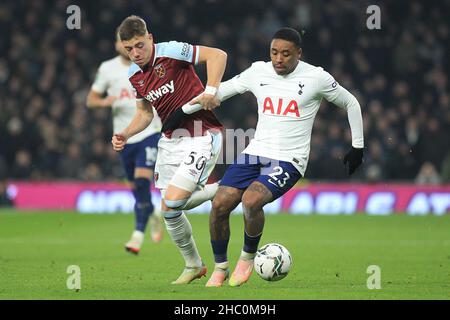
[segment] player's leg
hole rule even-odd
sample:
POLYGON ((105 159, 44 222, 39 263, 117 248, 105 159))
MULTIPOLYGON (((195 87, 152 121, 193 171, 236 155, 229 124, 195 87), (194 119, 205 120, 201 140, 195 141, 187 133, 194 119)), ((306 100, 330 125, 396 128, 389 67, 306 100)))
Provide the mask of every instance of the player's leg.
POLYGON ((184 212, 181 210, 175 210, 167 206, 163 199, 161 206, 167 231, 174 242, 177 246, 185 261, 185 267, 182 273, 172 284, 187 284, 196 279, 200 278, 206 274, 207 270, 201 259, 194 239, 192 233, 192 227, 184 212))
POLYGON ((247 189, 243 195, 242 202, 244 214, 244 245, 237 265, 230 278, 229 284, 232 286, 238 286, 248 281, 253 269, 253 260, 255 255, 262 235, 265 222, 263 208, 266 204, 280 197, 295 185, 296 182, 301 178, 300 174, 291 163, 287 162, 267 159, 269 162, 262 165, 261 174, 247 189))
POLYGON ((225 186, 220 186, 217 193, 213 200, 209 221, 209 225, 212 249, 214 254, 215 264, 214 270, 206 285, 208 287, 220 287, 229 275, 229 265, 227 257, 227 250, 230 234, 229 218, 231 213, 241 201, 242 195, 244 191, 237 188, 225 186))
POLYGON ((162 206, 162 213, 163 213, 167 231, 174 242, 177 246, 185 261, 185 267, 181 275, 171 284, 187 284, 196 279, 200 278, 206 274, 207 270, 202 261, 195 242, 192 231, 192 227, 186 215, 182 209, 196 187, 191 181, 185 181, 180 178, 178 169, 163 195, 162 206), (177 186, 173 185, 177 182, 177 186))
POLYGON ((230 236, 229 219, 231 211, 240 203, 245 189, 259 176, 260 172, 257 157, 241 154, 232 165, 228 167, 221 181, 219 190, 214 198, 209 222, 210 230, 211 244, 215 260, 215 268, 213 274, 205 286, 221 286, 228 276, 228 269, 229 265, 227 255, 227 249, 230 236))
POLYGON ((260 239, 262 235, 265 219, 264 217, 263 206, 273 200, 272 192, 264 185, 257 181, 254 181, 245 191, 242 197, 242 203, 244 219, 244 246, 237 264, 230 278, 229 282, 230 286, 238 286, 246 282, 249 278, 253 269, 253 260, 257 250, 260 239))
POLYGON ((135 207, 136 229, 144 234, 148 223, 150 227, 150 234, 152 241, 156 243, 161 241, 163 236, 163 226, 162 217, 159 211, 155 209, 151 197, 151 191, 150 187, 151 183, 151 177, 153 177, 153 170, 141 167, 135 169, 135 174, 133 194, 134 194, 136 200, 135 207))
POLYGON ((180 210, 189 210, 194 208, 198 206, 206 201, 213 199, 217 191, 219 186, 218 182, 207 184, 203 186, 181 176, 178 176, 176 180, 177 180, 177 185, 183 185, 183 188, 175 186, 172 184, 167 188, 165 203, 172 208, 180 210), (180 180, 184 180, 181 183, 180 180))
POLYGON ((145 234, 145 232, 149 217, 153 213, 154 207, 151 200, 150 185, 150 178, 153 171, 150 169, 144 168, 135 168, 135 172, 133 184, 133 193, 135 200, 134 210, 135 212, 135 229, 145 234))
MULTIPOLYGON (((177 171, 181 162, 184 158, 183 146, 180 139, 170 139, 162 137, 158 146, 158 156, 155 168, 155 183, 157 188, 160 189, 162 198, 161 203, 161 213, 164 218, 167 232, 177 246, 185 261, 186 266, 185 271, 180 277, 180 282, 187 283, 204 274, 206 270, 202 270, 202 263, 192 237, 192 227, 182 211, 170 207, 166 205, 167 191, 173 178, 177 171)), ((174 200, 181 199, 188 197, 191 192, 181 189, 171 188, 168 199, 174 200)))
POLYGON ((189 152, 187 156, 183 159, 170 180, 163 196, 163 212, 165 219, 167 231, 179 249, 185 261, 185 268, 179 278, 172 283, 176 284, 186 284, 197 278, 205 275, 206 269, 199 255, 192 232, 192 227, 183 211, 192 194, 204 185, 210 173, 214 167, 221 147, 221 134, 211 135, 213 134, 202 137, 197 137, 187 141, 185 147, 189 152))
POLYGON ((154 242, 158 242, 161 241, 163 233, 162 226, 161 215, 156 213, 151 198, 151 191, 150 187, 157 156, 157 146, 160 136, 159 132, 146 138, 138 143, 138 152, 135 160, 134 183, 134 187, 133 191, 136 201, 135 205, 136 223, 136 229, 144 233, 148 223, 150 220, 151 237, 154 242))
MULTIPOLYGON (((135 159, 137 152, 138 148, 137 144, 127 144, 123 150, 119 154, 126 176, 130 184, 131 190, 135 198, 134 185, 134 181, 135 159)), ((130 239, 125 245, 125 250, 131 253, 138 254, 141 248, 144 239, 144 235, 142 231, 137 230, 136 225, 130 239)))
POLYGON ((190 151, 186 158, 184 158, 177 172, 172 179, 166 191, 165 203, 171 208, 179 210, 189 210, 198 206, 206 201, 213 199, 217 191, 219 184, 217 183, 205 184, 209 176, 213 170, 221 150, 222 142, 222 133, 208 133, 206 136, 193 138, 195 145, 189 149, 190 151))

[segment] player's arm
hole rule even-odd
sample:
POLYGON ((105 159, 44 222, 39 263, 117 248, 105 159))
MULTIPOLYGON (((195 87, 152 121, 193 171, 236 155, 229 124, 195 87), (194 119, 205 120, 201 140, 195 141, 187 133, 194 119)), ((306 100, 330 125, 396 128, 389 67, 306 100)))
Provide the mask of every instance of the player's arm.
POLYGON ((258 67, 262 64, 259 62, 255 62, 248 68, 228 81, 222 82, 219 87, 217 94, 217 98, 222 102, 238 94, 241 94, 251 90, 258 76, 258 67))
POLYGON ((364 143, 363 123, 361 109, 360 105, 355 96, 349 92, 349 91, 342 87, 331 77, 325 80, 325 86, 323 94, 326 100, 347 111, 348 120, 351 130, 352 142, 352 146, 345 156, 343 161, 346 166, 348 162, 348 174, 350 175, 362 164, 364 143))
MULTIPOLYGON (((192 100, 188 103, 177 109, 169 117, 164 123, 161 130, 163 132, 177 128, 182 121, 186 115, 194 113, 202 109, 203 107, 198 100, 201 95, 192 100)), ((221 83, 217 91, 215 99, 218 99, 219 102, 223 101, 239 93, 235 88, 230 80, 221 83)))
MULTIPOLYGON (((221 102, 226 100, 238 94, 241 94, 245 92, 250 90, 252 82, 253 75, 253 71, 252 66, 244 71, 240 74, 227 81, 220 83, 216 94, 216 98, 221 102)), ((188 103, 179 108, 173 113, 170 116, 164 123, 162 128, 162 132, 176 128, 183 119, 187 114, 191 114, 200 110, 201 110, 202 106, 198 101, 198 98, 202 96, 203 94, 195 98, 188 103)))
POLYGON ((220 84, 225 70, 227 59, 227 54, 222 50, 217 48, 213 48, 204 46, 199 46, 199 54, 198 63, 206 63, 207 71, 207 82, 206 86, 213 87, 217 89, 220 84))
POLYGON ((136 101, 137 111, 134 117, 131 122, 123 131, 119 133, 115 133, 112 138, 112 143, 114 151, 121 151, 124 147, 128 139, 138 133, 142 131, 149 126, 152 121, 154 116, 153 111, 152 105, 148 100, 140 99, 136 101))
POLYGON ((327 100, 330 102, 343 109, 347 111, 347 115, 349 124, 351 129, 352 141, 352 146, 355 148, 362 149, 364 146, 363 129, 363 125, 362 114, 360 105, 355 96, 343 87, 339 87, 337 90, 337 95, 333 99, 327 100))
POLYGON ((117 97, 113 96, 109 96, 103 97, 103 94, 91 89, 87 97, 87 99, 86 103, 87 107, 91 108, 110 107, 117 98, 117 97))
POLYGON ((98 69, 96 74, 95 79, 91 87, 89 94, 88 93, 86 104, 88 108, 106 107, 110 107, 117 98, 118 97, 112 96, 108 96, 104 97, 105 94, 110 85, 110 78, 108 75, 108 68, 103 62, 98 69))
POLYGON ((219 101, 216 97, 217 90, 220 84, 225 70, 227 59, 227 55, 224 51, 217 48, 213 48, 204 46, 198 46, 198 64, 206 63, 207 75, 207 81, 205 91, 200 95, 193 100, 191 104, 201 104, 205 110, 211 110, 215 108, 220 105, 219 101))

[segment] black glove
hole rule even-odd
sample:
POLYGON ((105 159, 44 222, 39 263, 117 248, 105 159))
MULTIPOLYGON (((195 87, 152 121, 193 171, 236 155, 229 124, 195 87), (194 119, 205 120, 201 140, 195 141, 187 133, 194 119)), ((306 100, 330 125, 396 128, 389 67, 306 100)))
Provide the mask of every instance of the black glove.
POLYGON ((176 110, 176 111, 172 113, 169 117, 163 124, 161 131, 164 132, 169 130, 173 130, 179 127, 179 126, 182 121, 187 115, 183 110, 181 107, 176 110))
POLYGON ((344 165, 346 165, 348 161, 348 175, 352 175, 357 168, 362 164, 363 154, 363 149, 362 149, 351 147, 351 148, 344 157, 343 161, 344 165))

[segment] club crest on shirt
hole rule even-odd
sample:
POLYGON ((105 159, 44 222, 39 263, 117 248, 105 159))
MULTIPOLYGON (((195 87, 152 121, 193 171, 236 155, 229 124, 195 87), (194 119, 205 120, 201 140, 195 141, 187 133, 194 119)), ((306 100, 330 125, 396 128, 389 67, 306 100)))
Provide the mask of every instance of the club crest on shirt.
POLYGON ((300 82, 299 83, 299 89, 298 94, 301 95, 303 94, 303 88, 305 85, 300 82))
POLYGON ((154 69, 156 74, 159 78, 162 78, 166 75, 166 71, 162 63, 158 64, 154 69))

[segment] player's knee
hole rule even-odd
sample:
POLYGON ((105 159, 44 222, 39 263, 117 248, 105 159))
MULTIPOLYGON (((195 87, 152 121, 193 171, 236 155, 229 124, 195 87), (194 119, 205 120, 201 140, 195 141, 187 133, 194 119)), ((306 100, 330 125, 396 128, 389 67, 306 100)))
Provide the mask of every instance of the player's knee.
POLYGON ((262 209, 263 205, 263 204, 262 200, 258 197, 254 195, 252 195, 248 193, 244 193, 243 197, 242 198, 242 206, 249 212, 258 211, 262 209))
POLYGON ((146 178, 135 178, 133 182, 134 186, 134 190, 139 191, 145 191, 146 193, 150 193, 150 180, 146 178))
POLYGON ((217 196, 213 198, 212 205, 212 214, 215 216, 221 216, 229 214, 229 206, 227 203, 226 199, 217 196))
POLYGON ((136 178, 134 181, 134 186, 133 193, 135 197, 136 200, 135 207, 136 210, 149 211, 153 211, 153 205, 151 201, 150 186, 150 180, 145 178, 136 178))
POLYGON ((161 213, 166 221, 166 222, 168 225, 168 226, 174 221, 182 215, 182 211, 162 210, 161 213))
POLYGON ((184 199, 178 199, 174 200, 164 199, 164 202, 167 207, 171 209, 182 209, 186 204, 188 200, 188 198, 184 199))

